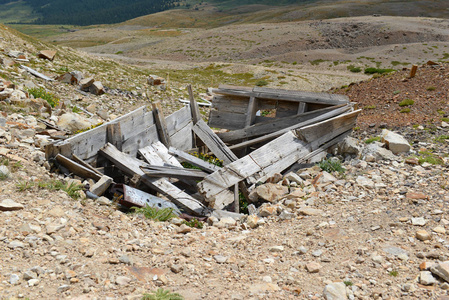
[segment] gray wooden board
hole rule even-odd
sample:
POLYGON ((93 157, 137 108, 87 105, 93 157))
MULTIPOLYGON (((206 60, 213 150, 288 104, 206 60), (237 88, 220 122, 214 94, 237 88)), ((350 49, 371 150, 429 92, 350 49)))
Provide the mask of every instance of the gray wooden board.
POLYGON ((189 162, 190 163, 198 167, 207 172, 212 173, 221 169, 221 167, 216 166, 201 159, 185 152, 177 149, 173 147, 169 147, 169 154, 170 154, 183 161, 189 162))
POLYGON ((129 176, 131 177, 136 174, 141 176, 141 181, 145 184, 168 197, 174 203, 184 208, 190 213, 202 216, 210 214, 210 210, 186 193, 176 187, 165 179, 161 178, 153 178, 146 176, 144 172, 140 168, 140 166, 148 166, 147 164, 117 150, 113 145, 108 143, 99 152, 113 163, 117 167, 129 176))
POLYGON ((192 149, 194 147, 193 140, 192 132, 193 123, 189 121, 186 126, 172 135, 170 135, 171 143, 173 147, 175 147, 179 149, 186 150, 192 149))
POLYGON ((221 112, 226 112, 244 114, 247 112, 249 98, 247 97, 226 96, 220 95, 216 95, 213 97, 212 104, 212 108, 221 112))
POLYGON ((231 95, 243 97, 245 96, 248 97, 254 96, 260 99, 275 100, 280 100, 296 102, 316 103, 332 105, 337 105, 341 104, 350 103, 347 97, 343 95, 328 94, 324 93, 319 93, 296 91, 291 91, 285 92, 285 90, 274 90, 266 89, 254 88, 252 92, 245 91, 236 89, 222 89, 213 89, 212 92, 214 93, 226 95, 231 95))
POLYGON ((245 114, 238 114, 226 112, 221 112, 213 110, 212 111, 211 109, 208 123, 210 127, 229 129, 232 130, 244 128, 245 126, 246 117, 245 114))
POLYGON ((159 157, 166 163, 180 168, 184 168, 183 167, 179 161, 173 156, 170 154, 169 153, 167 148, 159 141, 156 142, 151 145, 151 146, 156 152, 159 157))
POLYGON ((293 116, 289 117, 276 119, 272 119, 263 123, 257 123, 247 128, 216 134, 225 142, 229 142, 246 138, 251 138, 256 136, 263 135, 277 131, 311 119, 340 107, 341 106, 334 106, 327 108, 293 116))
POLYGON ((195 133, 214 154, 218 158, 223 161, 224 164, 228 164, 238 159, 234 153, 230 150, 228 148, 212 130, 208 126, 203 120, 199 120, 198 123, 193 126, 193 130, 195 133))
POLYGON ((334 132, 338 130, 343 127, 350 125, 354 125, 357 117, 361 110, 357 110, 352 112, 344 114, 310 125, 304 127, 298 130, 297 131, 298 136, 303 140, 310 143, 315 142, 325 134, 334 132))
POLYGON ((162 107, 159 101, 157 101, 152 103, 153 111, 153 113, 158 133, 159 139, 162 143, 168 147, 171 146, 170 137, 167 128, 167 126, 163 112, 162 107))
MULTIPOLYGON (((306 144, 298 139, 292 131, 291 130, 269 143, 254 151, 248 155, 233 162, 223 167, 222 169, 211 174, 198 184, 198 189, 208 202, 214 203, 214 208, 221 208, 233 202, 234 198, 233 194, 228 188, 256 173, 260 172, 282 159, 288 159, 288 162, 284 162, 289 166, 310 152, 306 144)), ((275 172, 279 172, 283 170, 272 170, 275 172)))
POLYGON ((85 179, 91 178, 97 181, 101 178, 101 176, 95 172, 84 166, 60 154, 57 154, 55 158, 58 162, 59 163, 66 168, 72 173, 81 177, 85 179))
MULTIPOLYGON (((63 141, 47 146, 46 153, 47 159, 55 156, 59 153, 69 157, 73 154, 86 161, 91 161, 96 155, 99 149, 105 145, 107 141, 107 128, 108 124, 120 122, 121 134, 123 138, 122 145, 123 151, 132 155, 136 154, 138 149, 150 144, 158 139, 156 128, 153 126, 154 120, 152 112, 144 106, 135 110, 112 121, 85 132, 76 135, 63 141)), ((174 135, 184 128, 190 121, 190 109, 185 107, 166 118, 167 125, 167 129, 170 135, 174 135)), ((191 143, 186 143, 184 148, 183 144, 175 143, 176 147, 183 149, 191 149, 191 143)))
POLYGON ((295 130, 300 128, 314 123, 319 122, 343 113, 352 108, 348 105, 347 105, 325 113, 321 114, 314 118, 305 121, 277 131, 272 133, 267 134, 260 137, 249 140, 229 147, 231 149, 237 149, 248 146, 252 145, 272 139, 276 138, 286 132, 291 130, 295 130))
POLYGON ((190 179, 201 180, 209 174, 199 170, 189 169, 185 169, 181 167, 167 166, 156 166, 152 165, 147 167, 140 167, 148 176, 153 177, 161 177, 182 178, 186 178, 190 179))

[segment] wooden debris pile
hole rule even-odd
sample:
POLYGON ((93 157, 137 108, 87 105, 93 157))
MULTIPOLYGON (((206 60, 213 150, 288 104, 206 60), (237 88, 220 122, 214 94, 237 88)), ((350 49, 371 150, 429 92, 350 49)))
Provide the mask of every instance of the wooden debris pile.
MULTIPOLYGON (((60 142, 46 146, 46 157, 69 173, 98 182, 106 177, 113 179, 104 181, 125 184, 153 194, 159 193, 187 213, 196 216, 229 216, 237 218, 241 216, 238 212, 239 191, 247 196, 257 183, 264 182, 273 175, 284 172, 297 164, 305 162, 343 140, 353 130, 359 110, 355 110, 346 96, 331 94, 281 90, 255 87, 251 88, 224 86, 211 90, 214 94, 208 124, 202 118, 189 85, 190 104, 165 118, 159 103, 153 103, 152 110, 143 107, 108 123, 60 142), (224 163, 222 168, 191 155, 192 151, 212 154, 224 163), (185 169, 181 162, 186 162, 198 169, 185 169), (210 127, 220 129, 217 134, 210 127)), ((148 199, 147 203, 162 203, 148 199)), ((143 206, 145 201, 134 204, 143 206)))

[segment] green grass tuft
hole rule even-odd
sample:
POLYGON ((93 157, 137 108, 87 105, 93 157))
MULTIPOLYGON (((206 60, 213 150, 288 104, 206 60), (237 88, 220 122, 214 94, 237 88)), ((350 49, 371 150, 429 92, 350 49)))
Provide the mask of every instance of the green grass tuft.
POLYGON ((401 107, 408 106, 410 106, 414 104, 414 100, 410 99, 405 99, 403 100, 399 103, 400 108, 401 107))
POLYGON ((163 208, 161 209, 147 205, 144 207, 140 208, 136 207, 132 207, 131 210, 135 213, 139 214, 143 214, 147 219, 151 219, 156 221, 165 222, 177 216, 173 212, 173 208, 163 208))
POLYGON ((193 228, 197 228, 202 229, 203 227, 203 223, 198 220, 199 219, 193 218, 192 220, 188 221, 185 220, 181 223, 193 228))
POLYGON ((400 113, 410 113, 411 109, 409 108, 404 108, 400 110, 400 113))
POLYGON ((51 93, 47 92, 44 88, 40 87, 41 88, 31 88, 27 90, 29 94, 33 95, 35 99, 40 98, 46 100, 50 105, 50 106, 54 108, 55 107, 59 104, 59 98, 58 98, 54 95, 51 93))
POLYGON ((377 141, 377 142, 381 141, 381 137, 373 137, 369 138, 366 140, 365 141, 366 144, 370 144, 377 141))
POLYGON ((155 291, 151 291, 150 293, 145 293, 142 298, 142 300, 184 300, 183 296, 177 293, 173 293, 168 290, 164 290, 163 288, 160 288, 155 291))
POLYGON ((370 68, 366 68, 364 72, 366 74, 385 74, 393 72, 395 72, 395 70, 393 69, 383 69, 371 67, 370 68))
POLYGON ((318 164, 321 169, 329 173, 335 172, 335 171, 339 173, 343 173, 346 171, 345 168, 342 167, 341 162, 337 159, 324 159, 318 164))

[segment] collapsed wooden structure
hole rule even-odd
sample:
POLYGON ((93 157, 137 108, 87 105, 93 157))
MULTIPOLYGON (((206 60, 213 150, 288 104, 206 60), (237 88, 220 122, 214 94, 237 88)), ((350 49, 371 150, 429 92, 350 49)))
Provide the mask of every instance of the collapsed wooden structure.
POLYGON ((256 87, 252 88, 224 86, 212 90, 214 94, 208 124, 203 120, 189 85, 190 104, 165 118, 159 103, 152 103, 152 110, 142 107, 110 122, 62 141, 46 146, 46 158, 55 161, 79 176, 97 181, 105 174, 114 178, 118 171, 127 176, 134 185, 142 184, 161 194, 188 213, 199 216, 209 216, 215 214, 227 214, 222 210, 231 209, 238 212, 238 190, 247 195, 257 182, 263 182, 276 173, 280 173, 297 163, 304 162, 344 139, 354 127, 359 110, 355 110, 346 96, 331 94, 281 90, 256 87), (223 162, 223 167, 217 167, 188 153, 192 150, 209 151, 223 162), (188 162, 202 170, 184 169, 180 162, 188 162), (216 133, 211 128, 227 129, 216 133))

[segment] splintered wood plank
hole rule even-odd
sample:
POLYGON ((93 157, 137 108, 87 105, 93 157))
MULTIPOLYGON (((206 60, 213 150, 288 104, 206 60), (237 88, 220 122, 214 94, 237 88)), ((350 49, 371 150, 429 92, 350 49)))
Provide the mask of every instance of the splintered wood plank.
POLYGON ((97 181, 102 177, 96 172, 95 172, 72 160, 60 154, 57 154, 55 158, 57 162, 66 168, 72 173, 81 177, 85 179, 89 178, 93 179, 97 181))
POLYGON ((153 177, 166 177, 184 179, 188 179, 201 180, 205 178, 208 174, 200 170, 186 169, 181 167, 167 166, 156 166, 152 165, 148 167, 140 167, 148 176, 153 177))
POLYGON ((155 150, 157 154, 165 163, 181 168, 183 168, 181 164, 173 155, 169 154, 169 152, 167 148, 159 141, 154 143, 150 146, 155 150))
POLYGON ((336 105, 349 103, 349 98, 344 95, 333 94, 323 93, 305 92, 301 91, 292 91, 266 88, 256 87, 251 91, 239 89, 238 87, 227 87, 225 88, 212 89, 212 92, 217 94, 237 96, 244 97, 256 97, 261 99, 274 100, 280 100, 296 102, 316 103, 321 104, 336 105))
MULTIPOLYGON (((285 165, 289 166, 294 163, 303 156, 307 155, 310 151, 305 143, 297 139, 295 135, 292 131, 291 130, 269 143, 254 151, 248 155, 233 162, 208 176, 197 185, 200 192, 208 202, 213 203, 214 208, 220 209, 234 201, 234 193, 228 190, 229 188, 243 180, 259 172, 263 171, 275 163, 281 160, 286 160, 282 163, 282 167, 285 165)), ((273 169, 270 170, 274 173, 282 171, 282 169, 273 169)))
POLYGON ((231 131, 217 134, 225 143, 230 142, 247 138, 253 138, 257 136, 263 135, 275 132, 280 130, 294 125, 317 117, 323 114, 335 110, 344 106, 333 106, 330 107, 301 114, 289 117, 277 119, 273 119, 269 121, 262 123, 258 123, 253 125, 246 128, 231 131))
POLYGON ((119 122, 114 122, 116 123, 107 124, 107 142, 111 143, 121 151, 122 149, 122 143, 123 139, 121 131, 121 127, 119 122))
POLYGON ((148 164, 156 166, 162 166, 164 165, 164 161, 162 159, 158 154, 156 150, 150 145, 151 146, 147 146, 138 150, 138 152, 145 160, 148 164))
POLYGON ((343 113, 346 111, 351 109, 350 105, 344 106, 334 110, 321 114, 314 118, 291 126, 265 135, 260 137, 249 140, 229 147, 229 149, 237 149, 273 139, 291 130, 295 130, 308 125, 319 122, 343 113))
POLYGON ((159 139, 162 143, 168 147, 169 147, 171 143, 168 131, 166 121, 165 123, 165 118, 162 109, 162 107, 159 101, 152 103, 153 110, 153 114, 154 114, 156 126, 158 131, 159 139))
POLYGON ((170 154, 179 159, 190 163, 198 167, 207 172, 212 173, 221 169, 221 168, 217 166, 207 162, 199 158, 177 149, 173 147, 169 147, 169 154, 170 154))
POLYGON ((228 164, 238 159, 236 155, 231 151, 229 149, 213 131, 209 127, 203 120, 199 120, 199 122, 193 126, 193 130, 195 133, 214 154, 218 158, 224 162, 224 164, 228 164))
POLYGON ((140 166, 148 166, 147 164, 120 151, 111 144, 108 143, 98 152, 112 162, 119 169, 126 174, 131 177, 135 175, 141 176, 141 182, 147 185, 151 188, 165 195, 174 203, 184 208, 189 213, 199 216, 210 215, 210 210, 201 203, 169 182, 168 180, 161 178, 153 178, 146 176, 144 172, 140 168, 140 166))
POLYGON ((189 84, 187 87, 188 92, 190 101, 190 105, 191 113, 193 124, 195 124, 201 119, 201 115, 199 111, 198 105, 195 100, 192 89, 192 86, 189 84))
POLYGON ((328 133, 332 133, 336 132, 342 128, 345 127, 354 125, 357 117, 361 110, 357 110, 352 112, 334 117, 302 128, 296 131, 297 135, 303 140, 309 143, 315 142, 324 136, 328 133))

